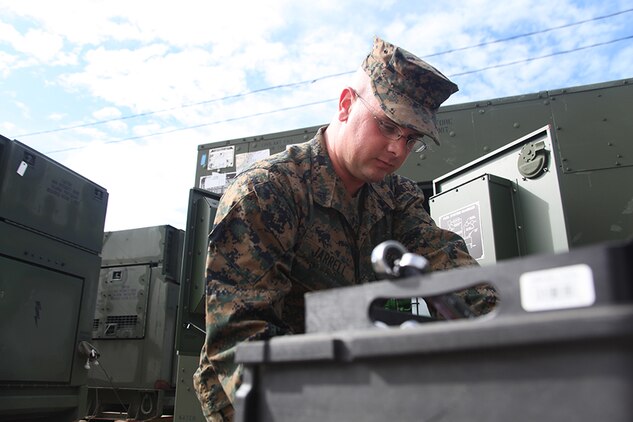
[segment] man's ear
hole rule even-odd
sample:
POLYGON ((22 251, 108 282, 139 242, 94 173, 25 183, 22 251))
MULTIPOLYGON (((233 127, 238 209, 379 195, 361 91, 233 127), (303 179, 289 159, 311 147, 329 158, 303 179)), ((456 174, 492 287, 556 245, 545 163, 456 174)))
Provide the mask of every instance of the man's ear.
POLYGON ((342 91, 339 98, 338 107, 338 112, 337 116, 339 121, 347 121, 351 112, 351 106, 353 102, 354 95, 354 91, 349 87, 345 87, 342 91))

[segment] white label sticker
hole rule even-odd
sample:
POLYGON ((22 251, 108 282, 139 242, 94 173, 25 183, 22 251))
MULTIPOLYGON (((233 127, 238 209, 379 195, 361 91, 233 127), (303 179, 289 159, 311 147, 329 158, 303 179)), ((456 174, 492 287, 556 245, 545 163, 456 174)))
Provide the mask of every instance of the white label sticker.
POLYGON ((200 188, 210 191, 215 193, 222 194, 226 185, 227 181, 227 175, 222 173, 212 173, 211 175, 200 177, 200 188))
POLYGON ((28 166, 23 160, 19 165, 17 171, 17 172, 20 176, 24 176, 28 166))
POLYGON ((216 170, 231 167, 234 165, 234 152, 235 146, 227 146, 211 149, 208 153, 208 159, 207 170, 216 170))
POLYGON ((483 242, 480 207, 479 201, 463 207, 441 216, 437 219, 437 223, 440 227, 451 231, 461 236, 465 242, 470 255, 477 260, 485 258, 485 254, 483 242))
POLYGON ((520 286, 521 304, 524 310, 530 312, 574 308, 591 306, 595 301, 595 290, 592 270, 588 265, 584 264, 575 265, 523 273, 520 278, 520 286))
POLYGON ((236 157, 236 172, 239 173, 243 171, 252 164, 259 160, 266 158, 270 155, 270 150, 268 149, 261 150, 247 153, 237 154, 236 157))

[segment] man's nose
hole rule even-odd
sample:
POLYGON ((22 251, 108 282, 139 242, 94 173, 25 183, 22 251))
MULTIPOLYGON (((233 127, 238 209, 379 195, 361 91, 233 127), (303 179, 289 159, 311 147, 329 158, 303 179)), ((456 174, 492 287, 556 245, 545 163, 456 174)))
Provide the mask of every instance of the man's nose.
POLYGON ((402 137, 402 138, 395 140, 391 139, 387 139, 388 144, 387 146, 387 150, 396 156, 400 157, 407 154, 408 150, 406 144, 406 139, 402 137))

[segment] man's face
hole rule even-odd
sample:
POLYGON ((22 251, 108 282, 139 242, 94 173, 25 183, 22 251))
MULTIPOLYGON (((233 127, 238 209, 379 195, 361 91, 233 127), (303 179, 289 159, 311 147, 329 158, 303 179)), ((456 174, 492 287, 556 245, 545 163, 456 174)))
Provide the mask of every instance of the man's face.
POLYGON ((410 152, 406 144, 406 138, 412 131, 400 127, 403 135, 400 139, 395 140, 388 137, 381 130, 380 125, 391 125, 395 125, 380 109, 377 99, 372 95, 364 95, 360 97, 350 90, 351 107, 347 116, 346 129, 346 140, 343 144, 340 153, 344 166, 350 177, 359 183, 372 182, 379 182, 387 175, 397 170, 404 163, 410 152))

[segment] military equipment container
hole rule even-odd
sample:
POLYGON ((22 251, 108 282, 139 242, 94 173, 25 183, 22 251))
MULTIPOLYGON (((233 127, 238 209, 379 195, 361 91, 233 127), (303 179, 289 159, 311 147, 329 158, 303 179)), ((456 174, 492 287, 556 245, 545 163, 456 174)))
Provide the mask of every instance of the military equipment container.
MULTIPOLYGON (((518 249, 520 255, 565 251, 574 247, 607 241, 629 239, 633 230, 631 193, 620 182, 633 179, 633 123, 629 111, 633 105, 633 85, 630 79, 552 91, 518 97, 447 107, 442 114, 443 118, 451 115, 446 146, 457 155, 462 146, 478 147, 482 155, 433 178, 432 186, 435 197, 431 198, 430 208, 436 221, 479 201, 486 202, 485 195, 475 198, 469 193, 483 176, 494 175, 511 183, 511 199, 506 196, 503 202, 511 201, 515 220, 516 245, 503 241, 496 250, 518 249), (526 129, 531 131, 519 138, 516 134, 526 129), (506 142, 497 142, 506 135, 506 142)), ((510 231, 505 224, 512 219, 506 205, 503 215, 480 227, 487 235, 510 231)), ((492 252, 480 263, 493 263, 497 259, 492 252)), ((488 253, 496 249, 489 243, 488 253)))
POLYGON ((147 419, 173 413, 175 389, 175 366, 176 358, 174 345, 181 259, 184 231, 165 225, 152 227, 106 232, 103 237, 103 260, 101 268, 92 332, 93 344, 100 353, 99 365, 92 368, 88 378, 89 394, 89 405, 88 415, 101 416, 108 412, 119 412, 132 419, 147 419))
POLYGON ((205 337, 205 284, 206 258, 208 246, 208 236, 211 230, 219 201, 220 195, 212 192, 195 188, 190 191, 181 277, 176 342, 178 364, 176 396, 174 415, 175 421, 205 422, 200 403, 197 398, 193 389, 192 377, 199 364, 199 357, 205 337))
POLYGON ((544 127, 454 171, 434 180, 435 195, 430 198, 431 215, 438 225, 460 234, 465 240, 471 254, 482 264, 491 264, 503 259, 536 253, 563 252, 569 250, 573 239, 586 229, 582 227, 575 228, 568 227, 566 216, 577 210, 566 208, 560 183, 561 175, 557 144, 549 127, 544 127))
POLYGON ((101 259, 100 255, 108 196, 106 190, 42 154, 17 141, 0 136, 0 357, 0 420, 20 420, 73 421, 86 414, 87 379, 92 325, 101 259))

